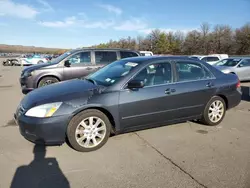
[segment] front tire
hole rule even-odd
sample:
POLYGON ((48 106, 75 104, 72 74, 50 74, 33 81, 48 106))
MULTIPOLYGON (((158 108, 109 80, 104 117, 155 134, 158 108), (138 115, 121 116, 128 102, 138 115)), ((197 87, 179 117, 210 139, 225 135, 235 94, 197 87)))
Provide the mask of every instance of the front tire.
POLYGON ((88 152, 96 150, 102 147, 107 141, 110 135, 111 129, 111 124, 109 120, 105 114, 98 110, 90 109, 91 110, 86 110, 76 115, 70 122, 67 129, 67 137, 70 145, 76 150, 82 152, 88 152))
POLYGON ((16 60, 12 60, 10 64, 10 66, 17 66, 18 65, 18 61, 16 60))
POLYGON ((57 78, 48 76, 49 77, 45 77, 40 80, 38 84, 38 88, 41 87, 55 83, 59 82, 59 80, 57 78))
POLYGON ((213 126, 220 124, 222 120, 223 120, 226 113, 226 105, 224 99, 218 96, 213 96, 207 104, 203 113, 202 117, 201 122, 206 125, 213 126))

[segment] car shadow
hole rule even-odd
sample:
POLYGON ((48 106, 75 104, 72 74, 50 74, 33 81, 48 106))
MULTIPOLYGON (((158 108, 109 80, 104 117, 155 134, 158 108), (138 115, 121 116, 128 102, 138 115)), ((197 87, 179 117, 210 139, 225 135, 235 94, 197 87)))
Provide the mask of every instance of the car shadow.
POLYGON ((38 145, 36 144, 33 149, 34 157, 33 162, 32 160, 30 164, 21 166, 17 168, 14 176, 12 180, 10 188, 18 188, 22 187, 23 188, 30 187, 35 188, 39 187, 44 188, 53 188, 57 187, 64 188, 70 188, 70 186, 69 182, 62 172, 56 159, 57 158, 45 158, 46 154, 46 146, 44 145, 38 145))
POLYGON ((8 121, 6 125, 2 126, 5 127, 14 126, 18 126, 15 121, 16 120, 12 119, 8 121))
POLYGON ((249 102, 250 100, 250 87, 246 86, 241 86, 242 94, 242 100, 247 101, 249 102))

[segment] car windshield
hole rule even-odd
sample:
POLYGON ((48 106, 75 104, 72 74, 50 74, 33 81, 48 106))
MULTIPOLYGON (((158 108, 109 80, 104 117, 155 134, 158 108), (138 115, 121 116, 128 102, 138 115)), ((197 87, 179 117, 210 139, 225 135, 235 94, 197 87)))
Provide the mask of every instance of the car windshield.
POLYGON ((72 54, 72 51, 68 51, 63 54, 52 60, 51 63, 58 63, 64 59, 71 54, 72 54))
POLYGON ((241 60, 242 59, 226 59, 222 60, 216 63, 215 65, 218 66, 227 66, 232 67, 237 65, 241 60))
POLYGON ((128 74, 131 70, 137 66, 140 62, 133 62, 122 60, 118 60, 120 61, 116 61, 104 67, 98 71, 92 74, 85 78, 92 80, 99 85, 107 86, 111 86, 112 85, 118 81, 123 77, 128 74))

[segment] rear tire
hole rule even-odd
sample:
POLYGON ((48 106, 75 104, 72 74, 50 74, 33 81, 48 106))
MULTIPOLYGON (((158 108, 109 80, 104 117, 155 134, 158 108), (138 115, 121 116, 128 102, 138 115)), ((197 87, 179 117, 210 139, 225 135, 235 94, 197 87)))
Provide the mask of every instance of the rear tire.
POLYGON ((223 120, 226 113, 226 105, 224 99, 218 96, 213 96, 207 104, 203 113, 202 117, 200 121, 204 124, 206 125, 213 126, 220 124, 222 120, 223 120))
POLYGON ((83 152, 88 152, 96 150, 102 147, 107 141, 110 135, 111 129, 111 124, 108 118, 105 114, 98 110, 92 109, 88 110, 86 110, 81 112, 74 117, 73 117, 68 126, 67 131, 67 137, 70 144, 72 148, 78 151, 83 152))
POLYGON ((54 77, 48 76, 49 77, 45 77, 40 80, 38 84, 38 88, 41 87, 52 84, 59 82, 59 80, 58 79, 54 77))

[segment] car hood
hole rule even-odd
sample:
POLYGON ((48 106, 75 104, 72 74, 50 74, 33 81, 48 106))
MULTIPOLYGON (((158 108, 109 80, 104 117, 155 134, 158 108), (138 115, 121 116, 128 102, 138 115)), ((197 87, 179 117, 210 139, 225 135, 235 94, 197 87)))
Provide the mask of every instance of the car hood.
POLYGON ((38 64, 27 67, 23 69, 23 72, 29 71, 29 72, 42 68, 47 68, 52 67, 57 65, 57 63, 40 63, 42 64, 38 64))
POLYGON ((92 82, 86 80, 74 79, 76 80, 71 80, 53 84, 36 89, 32 91, 25 96, 21 102, 22 107, 25 109, 29 109, 35 106, 48 103, 57 102, 62 102, 74 100, 80 98, 78 99, 83 99, 87 101, 89 97, 94 95, 94 94, 102 92, 105 88, 105 87, 93 84, 92 82))

